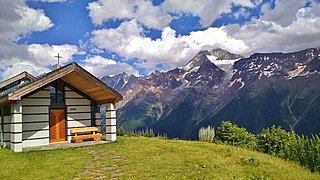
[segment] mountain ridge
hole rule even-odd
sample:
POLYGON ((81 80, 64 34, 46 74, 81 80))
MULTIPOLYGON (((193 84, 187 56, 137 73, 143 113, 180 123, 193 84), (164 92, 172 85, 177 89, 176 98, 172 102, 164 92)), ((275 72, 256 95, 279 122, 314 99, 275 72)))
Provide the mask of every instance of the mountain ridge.
POLYGON ((246 58, 229 53, 222 49, 201 51, 197 54, 182 68, 177 68, 164 72, 153 73, 147 76, 138 77, 126 75, 102 78, 103 81, 110 85, 124 95, 124 101, 119 104, 118 117, 118 126, 128 129, 138 129, 153 128, 156 132, 165 133, 170 137, 177 137, 185 139, 195 139, 199 127, 210 125, 216 126, 223 120, 228 120, 246 128, 251 132, 255 133, 266 127, 273 125, 280 125, 288 130, 293 129, 306 134, 319 132, 320 124, 317 120, 320 115, 317 111, 317 104, 320 104, 320 88, 317 84, 320 77, 320 48, 311 48, 305 50, 289 53, 256 53, 246 58), (309 121, 314 123, 313 127, 308 126, 309 121), (226 53, 230 59, 220 59, 226 57, 226 53))

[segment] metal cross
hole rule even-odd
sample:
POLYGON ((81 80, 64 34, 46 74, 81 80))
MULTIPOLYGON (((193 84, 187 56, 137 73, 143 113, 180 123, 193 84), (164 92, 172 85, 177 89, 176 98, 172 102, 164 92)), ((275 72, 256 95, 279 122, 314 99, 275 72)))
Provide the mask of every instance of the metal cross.
POLYGON ((57 56, 53 56, 57 58, 58 58, 58 64, 59 66, 59 62, 60 58, 62 58, 59 54, 59 52, 57 56))

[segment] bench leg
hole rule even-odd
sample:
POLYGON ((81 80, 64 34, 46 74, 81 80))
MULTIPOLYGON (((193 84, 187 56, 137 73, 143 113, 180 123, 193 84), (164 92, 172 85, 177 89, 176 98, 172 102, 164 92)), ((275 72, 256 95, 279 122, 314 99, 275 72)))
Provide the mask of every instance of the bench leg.
POLYGON ((80 143, 83 142, 83 139, 78 139, 77 138, 76 143, 80 143))

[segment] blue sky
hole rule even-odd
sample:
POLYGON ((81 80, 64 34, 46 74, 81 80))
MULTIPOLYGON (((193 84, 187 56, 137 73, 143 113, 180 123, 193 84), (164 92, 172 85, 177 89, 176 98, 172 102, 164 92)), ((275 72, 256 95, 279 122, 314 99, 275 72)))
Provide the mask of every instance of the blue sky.
POLYGON ((176 67, 180 67, 187 63, 199 50, 206 49, 222 48, 232 52, 247 56, 254 52, 293 51, 320 46, 320 29, 320 9, 319 0, 303 0, 291 1, 269 0, 187 0, 183 1, 175 0, 49 0, 18 0, 14 2, 2 0, 0 10, 0 19, 2 23, 0 30, 4 34, 0 38, 0 75, 2 79, 15 74, 22 70, 26 70, 36 75, 46 72, 57 61, 53 56, 58 53, 63 56, 62 65, 75 61, 99 77, 123 72, 132 73, 137 75, 148 74, 156 70, 166 70, 176 67))

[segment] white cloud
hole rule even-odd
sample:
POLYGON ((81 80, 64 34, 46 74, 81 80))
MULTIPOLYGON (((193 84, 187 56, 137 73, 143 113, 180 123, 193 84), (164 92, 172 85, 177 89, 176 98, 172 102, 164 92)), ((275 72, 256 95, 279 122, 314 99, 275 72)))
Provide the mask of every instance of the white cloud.
POLYGON ((130 74, 134 74, 136 75, 139 73, 131 67, 129 64, 122 62, 117 62, 113 60, 105 58, 101 56, 95 56, 93 57, 88 58, 82 61, 84 62, 83 67, 88 71, 98 77, 102 77, 108 75, 113 75, 118 74, 122 72, 126 72, 130 74))
POLYGON ((118 19, 131 18, 133 17, 133 13, 132 8, 128 0, 119 0, 115 1, 109 0, 100 0, 98 1, 89 3, 87 8, 89 9, 89 15, 91 18, 93 23, 98 24, 102 24, 105 20, 110 19, 118 19))
POLYGON ((150 28, 161 29, 169 25, 172 20, 178 17, 173 17, 170 15, 171 13, 184 14, 191 14, 200 17, 200 24, 205 27, 209 26, 218 18, 224 13, 231 13, 232 6, 239 6, 249 8, 253 8, 257 6, 262 3, 260 1, 242 0, 223 0, 225 1, 217 0, 165 0, 162 4, 158 6, 154 6, 150 0, 119 0, 115 1, 111 0, 99 0, 96 2, 92 2, 88 4, 89 14, 93 23, 100 25, 104 22, 110 19, 130 19, 128 20, 136 19, 137 22, 141 23, 150 28))
MULTIPOLYGON (((275 8, 270 8, 270 4, 262 5, 260 17, 254 18, 243 25, 228 25, 224 27, 210 27, 204 30, 192 32, 188 35, 179 36, 169 25, 172 20, 183 14, 188 14, 200 17, 200 24, 205 27, 210 25, 223 14, 230 13, 230 17, 246 17, 252 8, 256 8, 262 4, 262 0, 201 0, 166 0, 158 6, 154 6, 150 0, 99 0, 88 4, 89 15, 93 23, 99 25, 100 30, 92 31, 91 43, 80 43, 80 47, 88 52, 101 53, 111 51, 127 59, 137 58, 136 67, 144 68, 148 71, 156 70, 156 64, 162 64, 165 69, 183 65, 201 49, 222 48, 237 54, 248 55, 254 52, 291 51, 320 46, 320 6, 317 0, 305 0, 290 2, 282 0, 275 0, 275 8), (162 30, 161 38, 155 40, 146 36, 142 24, 150 28, 162 30), (111 19, 121 19, 125 21, 119 27, 112 29, 103 29, 103 23, 111 19), (240 6, 238 12, 231 12, 233 6, 240 6), (305 7, 306 2, 311 3, 310 7, 305 7)), ((56 63, 55 55, 59 52, 64 58, 60 60, 64 64, 70 61, 75 54, 85 54, 76 46, 67 44, 63 45, 34 44, 28 45, 18 45, 13 42, 23 36, 36 31, 41 32, 50 28, 54 25, 41 9, 32 9, 22 0, 15 1, 2 1, 0 8, 0 76, 4 78, 17 73, 21 70, 27 70, 36 75, 48 71, 48 66, 56 63)), ((119 62, 99 56, 94 56, 82 61, 85 68, 99 76, 116 74, 119 70, 134 73, 138 72, 125 62, 119 62)), ((65 0, 38 0, 49 2, 61 2, 65 0)))
POLYGON ((73 55, 78 54, 80 53, 77 46, 73 45, 66 44, 62 45, 58 45, 38 44, 32 44, 27 47, 28 52, 29 52, 33 62, 41 65, 45 65, 45 66, 57 64, 57 58, 53 57, 55 56, 59 53, 62 57, 60 60, 60 64, 62 65, 68 62, 71 60, 73 55))
POLYGON ((20 37, 36 31, 40 32, 48 29, 53 26, 51 21, 44 13, 42 9, 33 9, 28 7, 25 2, 21 0, 15 1, 3 1, 0 7, 0 42, 0 78, 4 79, 17 74, 23 71, 27 71, 35 76, 43 73, 49 71, 48 66, 56 63, 58 61, 53 57, 59 53, 62 55, 61 63, 69 62, 74 54, 78 54, 80 53, 77 46, 67 44, 63 45, 34 44, 28 45, 18 45, 13 42, 20 37))
POLYGON ((245 18, 249 17, 250 14, 246 8, 240 7, 242 8, 237 9, 239 10, 235 12, 231 15, 236 19, 238 19, 244 17, 245 18))
MULTIPOLYGON (((288 3, 283 1, 278 1, 276 4, 279 8, 269 9, 264 9, 261 18, 257 19, 254 18, 250 21, 241 26, 239 25, 230 25, 218 28, 210 27, 205 30, 192 32, 188 35, 178 36, 175 31, 169 27, 163 28, 161 38, 154 40, 144 35, 143 29, 135 19, 122 23, 119 27, 112 29, 102 29, 93 31, 91 42, 101 49, 114 52, 127 59, 136 58, 142 60, 136 63, 137 67, 144 68, 149 72, 156 69, 156 64, 162 64, 165 68, 170 68, 183 65, 201 49, 222 48, 238 54, 247 55, 255 52, 294 51, 312 47, 316 47, 320 46, 320 40, 317 39, 320 37, 320 4, 313 0, 310 7, 300 7, 303 3, 297 3, 293 6, 299 8, 294 11, 287 11, 283 7, 288 3), (286 15, 286 11, 291 18, 278 19, 279 14, 286 15), (294 13, 294 19, 290 16, 294 13), (274 16, 270 15, 274 12, 274 16)), ((184 12, 188 10, 196 12, 192 7, 203 10, 208 3, 202 3, 195 1, 185 1, 185 3, 179 4, 179 8, 184 12), (194 4, 199 3, 199 7, 194 4)), ((242 3, 237 5, 250 7, 260 5, 261 1, 245 4, 244 1, 238 1, 242 3)), ((238 16, 246 16, 246 12, 241 7, 238 16)), ((165 7, 167 3, 173 3, 178 7, 178 2, 166 0, 163 5, 165 7)), ((236 1, 229 2, 237 4, 236 1)))
POLYGON ((262 10, 261 13, 263 13, 263 17, 261 19, 264 21, 271 21, 275 23, 283 26, 287 26, 291 24, 292 22, 296 20, 296 14, 299 9, 304 7, 305 5, 309 0, 297 0, 293 1, 279 0, 275 0, 275 6, 272 10, 269 5, 271 4, 267 3, 262 6, 262 10))
POLYGON ((65 2, 68 0, 32 0, 34 1, 38 1, 51 3, 60 2, 65 2))
MULTIPOLYGON (((16 74, 22 71, 22 70, 26 70, 35 75, 38 75, 39 73, 43 73, 46 68, 47 63, 48 59, 41 60, 42 62, 35 60, 33 54, 29 51, 32 46, 22 45, 18 45, 13 42, 19 38, 19 37, 36 31, 40 32, 45 30, 53 26, 51 20, 47 17, 45 15, 43 11, 39 9, 37 10, 29 8, 23 0, 17 0, 15 1, 2 1, 0 8, 0 65, 0 77, 3 79, 16 74)), ((45 50, 44 54, 48 53, 45 50)))
POLYGON ((33 75, 38 75, 47 72, 48 70, 46 67, 34 65, 36 64, 31 61, 26 61, 21 59, 15 58, 10 59, 11 62, 15 62, 5 67, 5 70, 1 73, 1 77, 3 80, 18 74, 21 72, 26 71, 33 75))
POLYGON ((5 79, 11 76, 13 76, 23 71, 26 71, 30 73, 35 76, 51 71, 48 67, 49 65, 53 65, 57 63, 57 58, 53 57, 59 53, 64 57, 60 61, 61 65, 65 64, 71 60, 73 55, 80 53, 77 46, 65 44, 66 45, 59 45, 37 44, 33 44, 29 45, 18 46, 23 49, 27 52, 22 56, 18 55, 8 58, 4 58, 0 59, 1 79, 5 79))
POLYGON ((39 9, 37 10, 29 8, 30 7, 22 6, 18 5, 16 9, 15 10, 17 14, 18 14, 20 18, 18 20, 14 21, 10 24, 15 31, 16 34, 20 34, 29 33, 34 31, 38 31, 40 32, 48 29, 53 26, 52 22, 51 21, 48 17, 46 17, 43 11, 39 9))
POLYGON ((139 67, 149 70, 156 70, 155 66, 161 63, 166 67, 179 66, 183 65, 200 50, 220 47, 233 52, 241 52, 247 49, 246 45, 242 41, 229 37, 223 28, 209 28, 203 31, 192 32, 190 35, 176 37, 176 32, 172 29, 168 27, 163 29, 161 39, 152 40, 151 38, 142 35, 143 29, 139 26, 135 20, 130 20, 132 21, 122 23, 118 28, 112 29, 105 29, 97 30, 92 32, 93 38, 90 40, 100 48, 110 50, 128 59, 133 58, 137 58, 143 60, 142 62, 135 64, 139 67))
MULTIPOLYGON (((242 26, 236 25, 230 25, 226 27, 226 31, 227 31, 229 35, 235 38, 240 39, 250 48, 242 53, 248 55, 254 52, 269 52, 280 51, 284 52, 295 51, 313 47, 320 47, 320 39, 317 37, 320 37, 320 5, 315 0, 310 7, 304 7, 297 9, 294 13, 294 18, 276 19, 278 18, 273 19, 269 16, 264 16, 259 19, 255 19, 248 23, 242 26)), ((293 12, 288 11, 284 8, 276 8, 267 13, 282 14, 285 16, 286 11, 290 17, 293 12)), ((276 4, 282 7, 283 4, 278 4, 283 2, 285 5, 287 2, 285 1, 280 1, 276 4)))
POLYGON ((116 0, 118 1, 110 0, 98 0, 97 2, 93 2, 89 3, 88 7, 89 11, 89 15, 91 18, 93 23, 100 25, 105 21, 111 19, 135 19, 139 22, 143 23, 144 25, 148 27, 157 29, 161 29, 166 26, 171 22, 172 18, 169 14, 164 13, 161 8, 162 7, 157 6, 153 6, 152 1, 142 0, 116 0))
POLYGON ((249 0, 222 0, 224 1, 218 0, 165 0, 163 4, 162 3, 163 8, 169 12, 184 13, 189 13, 193 15, 193 16, 197 16, 200 17, 200 24, 203 26, 207 27, 209 26, 224 13, 231 13, 231 9, 233 5, 251 8, 255 7, 256 4, 253 3, 249 0))

